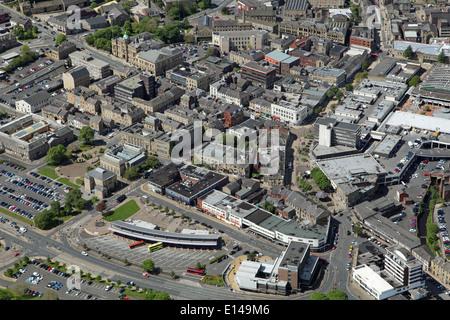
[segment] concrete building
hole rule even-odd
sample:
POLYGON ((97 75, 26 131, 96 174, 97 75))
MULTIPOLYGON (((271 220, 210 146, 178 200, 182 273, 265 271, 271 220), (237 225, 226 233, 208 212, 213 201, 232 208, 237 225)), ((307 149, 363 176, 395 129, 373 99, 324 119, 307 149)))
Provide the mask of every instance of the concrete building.
POLYGON ((17 159, 28 161, 36 160, 45 156, 50 148, 60 144, 67 145, 75 139, 73 132, 68 126, 60 124, 35 114, 29 114, 16 119, 0 127, 0 149, 6 153, 17 159))
POLYGON ((166 188, 166 195, 175 200, 190 205, 196 203, 198 198, 214 189, 225 186, 228 182, 228 176, 226 175, 191 165, 185 165, 179 169, 181 179, 180 183, 176 183, 166 188))
POLYGON ((141 166, 145 163, 147 156, 147 152, 144 148, 133 145, 128 143, 125 143, 120 146, 113 148, 108 149, 100 158, 100 166, 105 169, 115 173, 118 177, 123 177, 126 170, 131 167, 139 168, 141 166))
POLYGON ((89 72, 85 67, 81 66, 72 69, 64 73, 63 73, 62 77, 63 81, 64 89, 69 90, 73 89, 77 87, 82 86, 88 87, 90 84, 90 77, 89 72))
POLYGON ((80 51, 75 51, 71 53, 70 52, 69 57, 73 66, 82 66, 86 68, 89 72, 90 76, 95 80, 106 78, 112 74, 110 64, 102 60, 95 58, 91 55, 87 53, 80 51))
POLYGON ((268 42, 268 32, 264 30, 248 30, 244 31, 236 31, 214 32, 212 34, 212 42, 215 46, 219 47, 222 52, 227 54, 232 51, 238 51, 251 49, 254 50, 259 50, 263 49, 268 42))
POLYGON ((320 67, 313 71, 310 75, 310 79, 315 82, 321 83, 325 82, 330 84, 332 85, 341 86, 346 80, 346 74, 344 70, 340 69, 332 68, 328 66, 322 66, 324 67, 320 67))
POLYGON ((137 74, 136 76, 130 77, 119 82, 114 88, 114 97, 120 101, 126 103, 132 103, 134 98, 138 98, 142 99, 147 100, 153 99, 156 95, 155 82, 155 78, 153 75, 145 74, 137 74))
POLYGON ((271 108, 271 114, 272 118, 274 118, 286 123, 296 126, 301 124, 306 118, 308 114, 307 111, 307 107, 283 100, 281 100, 275 103, 272 103, 271 108))
POLYGON ((250 61, 252 62, 245 63, 242 67, 242 78, 251 81, 253 85, 258 85, 266 89, 272 89, 274 84, 276 81, 277 68, 269 66, 265 66, 261 65, 256 62, 250 61))
POLYGON ((329 147, 339 145, 345 146, 357 149, 361 148, 361 126, 356 124, 341 122, 335 119, 331 118, 318 118, 315 123, 314 128, 314 138, 318 145, 323 146, 329 147))

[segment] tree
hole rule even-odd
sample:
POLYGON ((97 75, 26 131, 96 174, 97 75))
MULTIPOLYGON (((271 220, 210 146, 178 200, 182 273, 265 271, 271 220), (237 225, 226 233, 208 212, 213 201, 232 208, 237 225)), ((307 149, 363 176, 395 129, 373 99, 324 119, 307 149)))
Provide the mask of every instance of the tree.
POLYGON ((74 188, 67 193, 66 200, 66 205, 74 206, 77 207, 83 204, 78 200, 82 199, 82 193, 80 189, 76 188, 74 188))
POLYGON ((335 96, 338 101, 341 102, 341 101, 343 97, 343 93, 339 90, 337 91, 335 96))
POLYGON ((147 168, 152 168, 152 169, 157 167, 160 163, 157 157, 153 156, 149 156, 146 160, 145 164, 149 167, 147 168))
POLYGON ((323 293, 319 292, 315 292, 311 294, 310 298, 307 299, 309 300, 329 300, 327 296, 323 293))
POLYGON ((100 212, 101 214, 106 208, 106 202, 104 201, 99 201, 96 206, 96 211, 100 212))
POLYGON ((48 162, 54 165, 58 165, 65 161, 66 159, 66 151, 67 151, 65 146, 61 144, 57 146, 53 147, 48 150, 47 154, 47 158, 48 162))
POLYGON ((88 144, 90 144, 94 138, 94 132, 92 128, 88 126, 84 126, 80 131, 80 133, 78 137, 78 140, 84 142, 88 144))
POLYGON ((209 47, 206 52, 205 55, 206 57, 211 56, 221 57, 220 56, 220 50, 219 52, 218 48, 214 47, 209 47))
POLYGON ((129 35, 133 34, 133 30, 132 26, 131 21, 126 21, 124 24, 122 29, 124 33, 127 33, 125 34, 129 35))
POLYGON ((363 71, 367 71, 365 70, 369 67, 369 63, 368 61, 364 61, 362 64, 361 68, 363 71))
POLYGON ((413 51, 410 45, 405 49, 405 50, 403 54, 403 56, 407 59, 412 59, 413 55, 413 51))
POLYGON ((124 178, 130 181, 134 181, 135 180, 139 177, 139 173, 137 168, 133 166, 132 166, 125 170, 124 174, 124 178))
POLYGON ((55 44, 57 46, 62 42, 67 39, 66 35, 64 34, 59 34, 56 39, 55 44))
POLYGON ((438 60, 436 60, 440 63, 448 63, 448 57, 445 55, 444 50, 441 50, 441 51, 438 56, 438 60))
POLYGON ((416 75, 408 82, 410 83, 408 83, 410 87, 414 87, 418 85, 420 81, 420 77, 417 75, 416 75))
POLYGON ((348 297, 346 293, 340 290, 335 290, 337 291, 330 291, 327 295, 328 299, 331 300, 348 300, 348 297))
POLYGON ((143 299, 148 300, 173 300, 168 293, 164 292, 156 291, 158 292, 153 291, 153 289, 149 289, 146 294, 145 298, 143 299))
POLYGON ((354 88, 352 84, 347 84, 345 87, 346 91, 353 91, 354 88))
POLYGON ((20 26, 16 27, 13 31, 13 35, 17 37, 20 40, 24 39, 24 36, 25 32, 22 26, 20 26))
POLYGON ((141 267, 144 271, 151 273, 155 271, 155 266, 154 261, 150 259, 147 259, 143 261, 141 267))
POLYGON ((54 213, 50 210, 44 210, 42 211, 37 213, 34 217, 33 222, 36 227, 40 229, 45 230, 51 229, 54 225, 54 213))
POLYGON ((321 190, 326 190, 330 188, 331 187, 331 183, 330 182, 324 173, 317 167, 316 167, 311 170, 311 177, 312 177, 314 181, 321 190))

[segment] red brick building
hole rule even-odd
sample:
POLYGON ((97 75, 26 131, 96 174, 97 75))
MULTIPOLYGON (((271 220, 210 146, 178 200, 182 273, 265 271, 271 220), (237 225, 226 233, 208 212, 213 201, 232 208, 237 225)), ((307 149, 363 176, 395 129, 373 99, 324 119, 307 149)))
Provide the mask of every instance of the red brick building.
POLYGON ((244 114, 241 108, 235 105, 229 105, 228 107, 223 113, 224 126, 228 128, 232 127, 240 123, 244 120, 244 114))
POLYGON ((370 50, 370 52, 375 49, 374 40, 375 35, 374 33, 374 29, 370 29, 366 27, 353 27, 352 30, 350 38, 350 46, 358 47, 362 48, 366 48, 370 50))

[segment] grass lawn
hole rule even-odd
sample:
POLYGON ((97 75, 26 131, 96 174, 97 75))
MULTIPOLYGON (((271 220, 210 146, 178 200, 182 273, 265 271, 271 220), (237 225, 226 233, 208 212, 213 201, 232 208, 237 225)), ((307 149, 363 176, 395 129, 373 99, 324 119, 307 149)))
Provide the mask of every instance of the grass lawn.
POLYGON ((21 221, 27 224, 33 225, 33 224, 32 220, 29 219, 15 213, 2 207, 0 207, 0 212, 4 213, 4 214, 8 215, 13 218, 21 221))
POLYGON ((131 200, 117 208, 112 214, 106 217, 104 217, 105 220, 110 222, 113 221, 119 220, 123 220, 128 218, 140 210, 140 208, 136 202, 135 200, 131 200))
POLYGON ((47 167, 44 168, 38 171, 39 174, 43 175, 52 179, 57 179, 58 177, 59 176, 55 173, 54 169, 47 167))
POLYGON ((57 181, 62 183, 68 186, 75 188, 80 188, 80 186, 71 182, 69 182, 71 181, 67 178, 62 177, 62 178, 57 179, 57 181))

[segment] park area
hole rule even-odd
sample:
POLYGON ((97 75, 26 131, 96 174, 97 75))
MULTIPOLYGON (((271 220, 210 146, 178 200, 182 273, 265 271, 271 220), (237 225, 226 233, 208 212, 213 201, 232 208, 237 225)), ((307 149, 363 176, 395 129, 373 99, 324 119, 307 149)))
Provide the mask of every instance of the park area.
POLYGON ((127 219, 131 216, 133 215, 140 210, 140 208, 138 204, 137 204, 135 200, 131 200, 123 204, 114 210, 113 213, 105 217, 104 216, 104 220, 110 222, 118 220, 123 220, 127 219))

